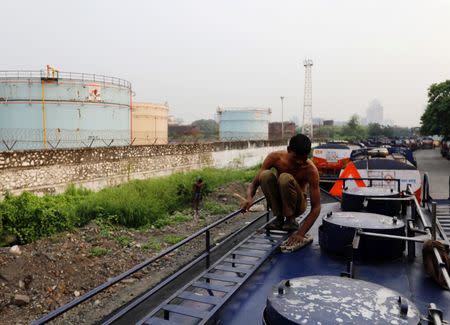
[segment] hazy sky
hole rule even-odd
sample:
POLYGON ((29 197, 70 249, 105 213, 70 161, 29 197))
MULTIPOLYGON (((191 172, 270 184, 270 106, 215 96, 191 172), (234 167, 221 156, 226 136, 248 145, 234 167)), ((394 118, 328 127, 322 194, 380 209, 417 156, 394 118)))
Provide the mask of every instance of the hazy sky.
POLYGON ((213 118, 217 107, 270 107, 272 111, 271 121, 281 121, 280 96, 285 96, 284 115, 286 120, 301 113, 303 106, 304 70, 301 63, 305 57, 313 59, 313 117, 347 120, 354 112, 364 116, 369 103, 376 97, 383 104, 385 117, 405 126, 417 125, 426 104, 427 88, 432 83, 450 79, 450 0, 406 1, 378 0, 281 1, 246 0, 179 0, 139 1, 97 0, 11 1, 4 0, 0 22, 2 37, 0 44, 0 70, 29 69, 39 70, 50 64, 61 70, 103 74, 124 78, 132 82, 136 101, 169 102, 170 113, 188 122, 203 118, 213 118))

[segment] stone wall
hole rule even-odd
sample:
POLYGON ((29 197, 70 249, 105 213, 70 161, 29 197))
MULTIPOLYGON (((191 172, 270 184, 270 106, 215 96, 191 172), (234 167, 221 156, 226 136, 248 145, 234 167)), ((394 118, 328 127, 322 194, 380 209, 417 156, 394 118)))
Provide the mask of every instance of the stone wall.
POLYGON ((278 142, 259 141, 241 142, 226 142, 199 144, 156 145, 140 146, 76 149, 43 150, 8 152, 0 152, 0 196, 7 191, 16 194, 26 191, 31 191, 37 193, 60 193, 71 183, 95 190, 123 183, 135 179, 142 179, 171 174, 175 172, 186 171, 210 167, 249 167, 261 162, 270 151, 285 149, 286 145, 278 142))

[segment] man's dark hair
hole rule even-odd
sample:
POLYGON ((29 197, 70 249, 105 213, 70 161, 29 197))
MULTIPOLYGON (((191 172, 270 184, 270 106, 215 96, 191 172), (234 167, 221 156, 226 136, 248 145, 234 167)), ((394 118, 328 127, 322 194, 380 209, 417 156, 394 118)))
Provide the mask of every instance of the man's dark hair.
POLYGON ((306 156, 310 153, 311 149, 311 143, 310 139, 306 136, 302 134, 297 134, 290 139, 289 143, 288 150, 292 151, 298 155, 302 155, 306 156))

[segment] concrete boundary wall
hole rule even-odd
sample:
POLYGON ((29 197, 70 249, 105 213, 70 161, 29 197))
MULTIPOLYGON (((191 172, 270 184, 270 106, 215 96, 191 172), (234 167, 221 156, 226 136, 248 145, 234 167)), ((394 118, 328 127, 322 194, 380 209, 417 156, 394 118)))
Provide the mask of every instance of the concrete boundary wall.
POLYGON ((14 194, 18 194, 24 191, 30 191, 38 194, 63 192, 69 184, 76 184, 94 190, 99 190, 105 187, 121 184, 134 179, 143 179, 160 176, 169 175, 175 172, 189 171, 209 167, 226 167, 239 168, 253 166, 261 162, 267 154, 273 151, 286 149, 286 145, 279 142, 259 141, 241 141, 239 142, 224 142, 200 144, 155 145, 143 146, 76 149, 43 150, 8 152, 0 152, 0 195, 4 195, 8 191, 14 194))

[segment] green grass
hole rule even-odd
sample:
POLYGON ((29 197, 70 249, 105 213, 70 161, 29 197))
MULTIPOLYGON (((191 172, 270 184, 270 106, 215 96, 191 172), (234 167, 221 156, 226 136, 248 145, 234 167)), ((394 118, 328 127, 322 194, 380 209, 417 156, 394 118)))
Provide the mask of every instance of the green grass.
MULTIPOLYGON (((0 202, 0 242, 7 236, 16 236, 19 244, 23 244, 73 228, 83 226, 94 220, 100 228, 100 237, 111 238, 115 225, 120 225, 131 228, 150 227, 161 227, 191 220, 192 216, 189 210, 192 197, 192 185, 197 177, 201 177, 205 182, 203 193, 205 197, 220 186, 235 181, 247 182, 252 180, 258 167, 248 169, 217 169, 211 168, 185 173, 177 173, 169 176, 144 180, 135 180, 123 185, 104 189, 96 193, 88 190, 71 186, 62 194, 39 197, 27 192, 17 196, 6 194, 4 200, 0 202)), ((226 213, 230 211, 228 207, 209 204, 207 210, 213 213, 226 213)))
POLYGON ((91 247, 90 254, 93 256, 97 257, 104 256, 110 253, 110 250, 103 247, 97 246, 96 246, 92 248, 91 247))
POLYGON ((156 221, 153 225, 157 228, 162 228, 169 225, 172 225, 180 223, 189 221, 193 218, 189 210, 184 210, 182 211, 177 211, 175 212, 171 215, 167 215, 163 216, 157 220, 156 221))
POLYGON ((120 236, 116 238, 115 237, 116 242, 120 244, 123 247, 128 247, 132 243, 132 239, 126 236, 120 236))
POLYGON ((147 250, 151 250, 156 252, 160 251, 162 247, 161 244, 154 239, 150 239, 149 241, 142 246, 142 249, 147 250))
POLYGON ((214 215, 223 214, 227 214, 237 210, 237 207, 233 205, 227 204, 218 203, 210 201, 206 201, 204 204, 204 209, 210 213, 214 215))
POLYGON ((179 242, 185 238, 185 236, 175 235, 166 235, 164 238, 164 240, 167 244, 174 245, 179 242))

